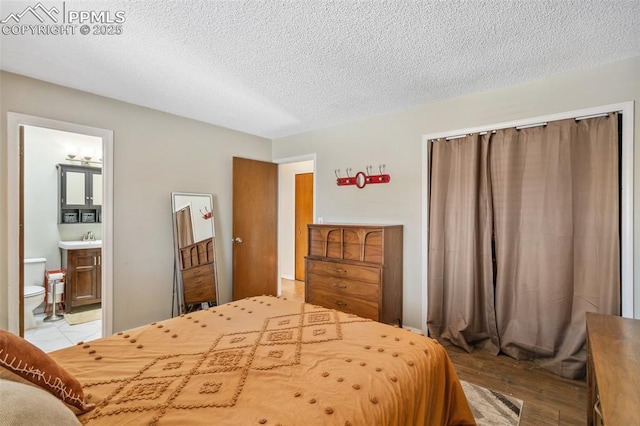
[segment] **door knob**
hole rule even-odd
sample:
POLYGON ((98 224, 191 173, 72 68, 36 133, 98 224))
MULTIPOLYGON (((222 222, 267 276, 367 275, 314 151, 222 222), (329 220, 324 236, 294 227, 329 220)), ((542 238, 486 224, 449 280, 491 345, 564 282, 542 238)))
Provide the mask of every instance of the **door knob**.
POLYGON ((233 242, 238 243, 238 244, 243 242, 242 238, 238 237, 237 236, 234 240, 233 238, 233 242))

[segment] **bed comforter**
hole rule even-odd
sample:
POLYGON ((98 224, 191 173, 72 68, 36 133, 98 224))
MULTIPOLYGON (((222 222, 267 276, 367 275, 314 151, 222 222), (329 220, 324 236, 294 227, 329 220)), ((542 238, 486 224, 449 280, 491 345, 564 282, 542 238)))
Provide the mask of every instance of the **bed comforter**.
POLYGON ((81 382, 90 402, 97 403, 97 408, 79 417, 82 423, 92 425, 156 424, 233 425, 440 425, 475 424, 460 383, 445 350, 434 340, 412 332, 330 309, 280 298, 264 296, 245 299, 148 325, 51 353, 52 357, 81 382))

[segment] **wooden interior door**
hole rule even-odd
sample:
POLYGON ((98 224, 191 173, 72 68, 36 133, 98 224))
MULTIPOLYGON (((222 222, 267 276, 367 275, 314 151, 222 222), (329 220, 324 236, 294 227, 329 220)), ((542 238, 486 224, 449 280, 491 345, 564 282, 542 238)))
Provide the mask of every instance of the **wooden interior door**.
POLYGON ((277 225, 278 165, 273 163, 234 157, 233 163, 233 300, 259 295, 277 295, 277 225))
POLYGON ((305 281, 305 257, 307 254, 307 224, 313 223, 313 173, 295 174, 295 274, 295 280, 305 281))

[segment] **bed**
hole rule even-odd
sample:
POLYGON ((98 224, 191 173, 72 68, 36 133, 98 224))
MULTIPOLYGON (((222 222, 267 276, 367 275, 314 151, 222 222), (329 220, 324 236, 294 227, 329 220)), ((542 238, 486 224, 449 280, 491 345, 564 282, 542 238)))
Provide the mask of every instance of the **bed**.
POLYGON ((436 425, 475 424, 460 383, 445 350, 436 341, 410 331, 313 305, 269 296, 250 298, 187 314, 51 353, 50 357, 80 382, 86 402, 95 404, 95 408, 77 417, 83 424, 93 425, 213 424, 220 425, 436 425))

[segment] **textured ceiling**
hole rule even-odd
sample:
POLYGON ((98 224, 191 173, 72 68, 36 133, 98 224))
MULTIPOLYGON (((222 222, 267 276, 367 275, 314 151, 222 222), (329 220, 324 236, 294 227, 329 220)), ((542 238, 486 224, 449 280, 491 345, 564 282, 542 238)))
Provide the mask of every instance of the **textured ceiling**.
MULTIPOLYGON (((41 1, 47 9, 125 12, 121 35, 1 35, 1 66, 4 70, 265 137, 276 138, 471 93, 493 89, 634 56, 640 56, 640 0, 470 1, 119 1, 65 1, 41 1)), ((1 1, 0 20, 38 3, 1 1)), ((18 23, 39 23, 27 14, 18 23)))

